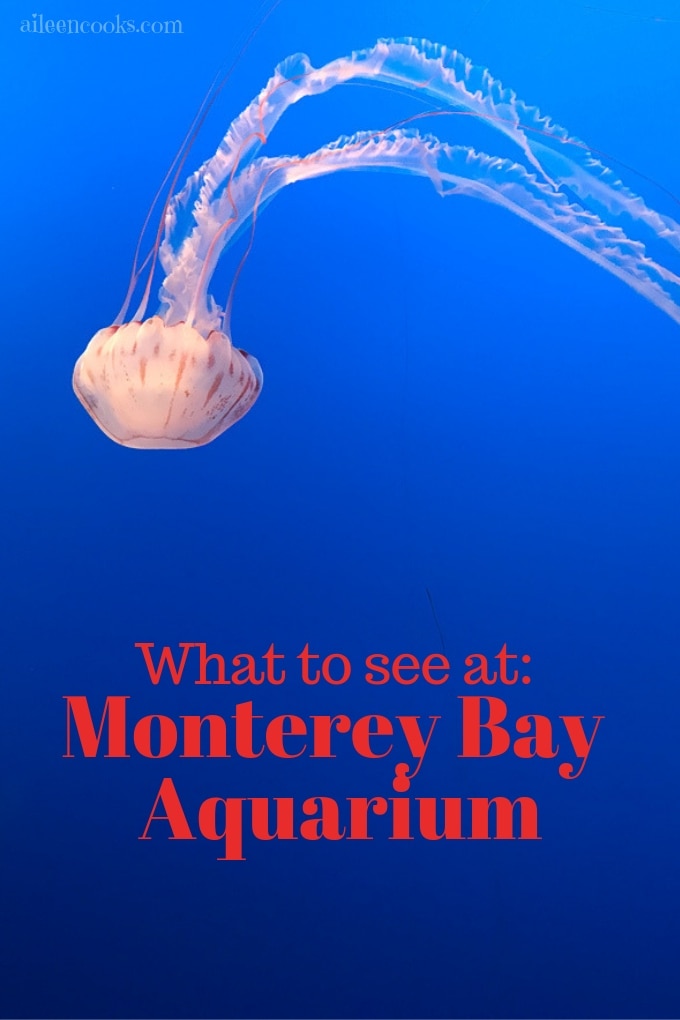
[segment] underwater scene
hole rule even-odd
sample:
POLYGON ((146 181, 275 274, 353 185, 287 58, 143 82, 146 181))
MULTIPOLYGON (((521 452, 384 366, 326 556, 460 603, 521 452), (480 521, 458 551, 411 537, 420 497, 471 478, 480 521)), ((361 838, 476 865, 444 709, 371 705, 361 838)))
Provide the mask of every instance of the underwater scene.
POLYGON ((680 147, 677 136, 680 22, 678 0, 258 0, 216 5, 205 0, 55 0, 39 11, 10 0, 3 9, 3 87, 6 98, 3 445, 2 882, 2 1018, 672 1018, 680 1015, 677 732, 680 599, 680 147))

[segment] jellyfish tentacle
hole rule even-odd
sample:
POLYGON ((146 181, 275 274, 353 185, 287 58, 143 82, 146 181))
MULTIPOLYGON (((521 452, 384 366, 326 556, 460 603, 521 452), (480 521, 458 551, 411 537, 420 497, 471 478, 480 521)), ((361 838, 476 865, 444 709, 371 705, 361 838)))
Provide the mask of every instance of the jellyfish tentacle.
POLYGON ((475 113, 519 145, 529 163, 537 173, 557 189, 565 184, 582 199, 593 200, 610 213, 625 214, 641 221, 680 251, 680 225, 669 216, 663 216, 647 206, 643 199, 625 185, 611 169, 604 164, 587 144, 533 106, 520 99, 514 90, 505 86, 486 69, 474 64, 457 51, 435 43, 413 39, 378 42, 376 49, 385 47, 387 53, 376 80, 389 80, 408 89, 413 75, 418 75, 421 89, 442 103, 461 107, 475 113))
POLYGON ((146 311, 168 208, 173 198, 173 192, 194 142, 218 96, 224 88, 253 39, 283 0, 262 0, 259 10, 259 17, 254 26, 241 44, 226 71, 217 73, 210 84, 148 209, 136 244, 127 292, 122 306, 114 322, 115 325, 122 325, 141 275, 150 262, 150 269, 140 305, 133 318, 141 321, 146 311), (158 229, 151 248, 140 265, 141 247, 154 211, 171 177, 172 177, 163 206, 158 229))
POLYGON ((221 195, 238 168, 252 160, 283 113, 304 94, 297 83, 312 71, 309 59, 303 54, 294 54, 278 65, 269 81, 260 93, 232 123, 214 155, 189 177, 184 186, 172 199, 165 214, 165 239, 160 254, 164 267, 187 239, 190 232, 200 221, 200 213, 209 209, 212 202, 221 195))
POLYGON ((198 184, 201 203, 209 203, 220 181, 233 172, 236 164, 245 165, 254 155, 287 108, 304 97, 323 93, 340 84, 363 82, 389 85, 396 89, 426 95, 440 103, 465 110, 487 122, 518 145, 535 172, 558 189, 565 175, 570 178, 569 186, 583 198, 600 199, 609 210, 629 213, 643 220, 680 251, 680 225, 670 217, 658 214, 616 176, 583 141, 518 97, 515 91, 494 78, 487 69, 474 64, 455 49, 421 39, 380 40, 375 46, 332 61, 316 70, 305 54, 297 54, 282 62, 258 97, 235 119, 214 157, 208 160, 176 197, 179 203, 198 184))
POLYGON ((624 217, 627 235, 644 243, 665 241, 680 252, 680 227, 671 217, 658 214, 616 177, 587 146, 491 76, 487 69, 476 66, 456 51, 424 40, 380 40, 374 47, 337 59, 317 69, 304 54, 294 55, 279 65, 263 90, 233 122, 217 151, 191 178, 169 205, 160 257, 167 275, 162 290, 163 299, 175 309, 173 321, 191 309, 192 321, 209 320, 213 328, 222 314, 210 297, 203 299, 204 283, 210 278, 216 256, 242 231, 245 219, 236 199, 235 180, 256 158, 261 147, 284 112, 303 97, 320 94, 339 84, 362 82, 384 84, 435 100, 453 109, 434 111, 434 115, 457 113, 480 118, 517 144, 530 170, 555 192, 587 201, 605 224, 624 217), (192 288, 193 302, 178 301, 178 294, 192 288))
MULTIPOLYGON (((213 265, 217 261, 220 251, 265 202, 269 201, 284 187, 295 182, 348 169, 389 169, 429 177, 439 194, 445 197, 456 194, 479 198, 503 207, 547 233, 616 276, 680 324, 680 277, 651 259, 642 243, 629 237, 619 226, 607 223, 596 214, 582 208, 517 162, 477 152, 470 147, 447 145, 434 136, 423 136, 414 131, 398 130, 387 132, 360 133, 350 138, 343 138, 304 157, 260 157, 237 176, 233 183, 233 196, 240 214, 226 218, 211 257, 213 265)), ((205 293, 210 272, 207 262, 193 290, 205 293)), ((210 318, 202 320, 199 314, 194 323, 202 332, 210 326, 210 318)), ((219 221, 221 208, 218 202, 214 211, 219 221)), ((170 295, 165 289, 161 295, 170 304, 170 295)))

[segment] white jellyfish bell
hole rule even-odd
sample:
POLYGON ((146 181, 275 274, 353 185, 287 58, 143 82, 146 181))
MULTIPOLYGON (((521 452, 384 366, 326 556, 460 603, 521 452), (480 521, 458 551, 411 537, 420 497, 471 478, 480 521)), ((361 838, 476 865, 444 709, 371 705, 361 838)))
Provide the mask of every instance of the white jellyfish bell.
POLYGON ((73 380, 74 391, 90 415, 109 438, 127 447, 153 449, 189 448, 210 442, 242 417, 254 403, 262 387, 262 372, 256 359, 233 346, 228 336, 217 329, 204 336, 194 327, 182 322, 169 326, 160 314, 146 320, 108 327, 96 333, 75 365, 73 380))
POLYGON ((124 322, 130 295, 139 276, 135 258, 130 291, 116 323, 96 334, 76 364, 72 383, 79 400, 107 437, 128 447, 162 449, 200 447, 216 438, 249 411, 261 391, 263 376, 257 359, 232 345, 230 333, 231 308, 237 271, 225 311, 219 308, 207 291, 220 254, 274 195, 289 183, 346 169, 390 169, 428 177, 441 196, 467 194, 506 208, 610 272, 680 323, 680 275, 666 263, 680 254, 680 225, 668 216, 656 212, 628 188, 584 145, 456 51, 426 41, 387 40, 316 69, 303 54, 281 63, 260 95, 234 120, 217 151, 165 206, 163 240, 154 246, 145 294, 132 322, 124 322), (255 158, 284 111, 298 100, 352 81, 383 83, 426 97, 444 107, 419 116, 447 113, 478 117, 517 145, 516 160, 490 156, 463 145, 452 145, 404 126, 419 115, 389 129, 346 136, 308 155, 255 158), (157 256, 164 271, 158 314, 145 318, 157 256))

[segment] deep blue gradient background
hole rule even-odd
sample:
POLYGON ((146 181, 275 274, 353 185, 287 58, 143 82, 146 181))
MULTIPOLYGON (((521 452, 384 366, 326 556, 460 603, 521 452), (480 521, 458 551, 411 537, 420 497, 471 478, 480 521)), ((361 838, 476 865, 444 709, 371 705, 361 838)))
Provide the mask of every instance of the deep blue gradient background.
MULTIPOLYGON (((7 158, 3 221, 3 418, 2 920, 0 1000, 4 1017, 674 1017, 678 1015, 678 576, 680 565, 680 334, 672 321, 605 272, 503 211, 465 199, 440 200, 426 182, 401 175, 347 174, 288 188, 264 213, 235 299, 233 339, 261 359, 267 381, 255 409, 220 441, 191 453, 140 453, 113 445, 89 421, 70 390, 72 366, 93 332, 113 320, 124 295, 135 238, 150 200, 211 78, 256 16, 255 4, 71 2, 42 9, 46 18, 182 18, 181 37, 21 36, 18 21, 34 13, 25 3, 4 5, 7 158), (342 689, 257 689, 254 704, 268 718, 282 711, 443 715, 442 730, 412 788, 413 796, 535 796, 540 806, 541 842, 253 843, 243 864, 217 863, 217 845, 197 842, 137 841, 163 775, 173 775, 191 818, 205 796, 389 795, 393 760, 366 762, 348 752, 333 762, 64 760, 64 695, 130 694, 134 713, 229 712, 244 689, 151 688, 134 642, 202 641, 229 656, 241 651, 343 651, 359 663, 369 651, 429 653, 441 647, 425 590, 429 588, 457 674, 468 652, 495 653, 502 644, 532 655, 532 684, 508 695, 512 713, 606 715, 584 774, 572 784, 558 778, 555 761, 457 760, 459 679, 439 688, 369 689, 358 676, 342 689)), ((317 64, 386 36, 415 35, 455 45, 572 132, 671 189, 680 190, 677 106, 680 15, 672 0, 637 0, 638 18, 635 0, 601 0, 611 14, 556 0, 383 0, 284 1, 248 50, 208 120, 187 168, 194 169, 285 54, 304 49, 317 64)), ((306 151, 345 132, 384 126, 418 108, 391 92, 351 87, 293 108, 270 141, 270 152, 306 151)), ((495 144, 453 117, 446 138, 495 144)), ((656 208, 678 212, 664 193, 628 174, 656 208)), ((236 253, 217 276, 215 294, 223 302, 236 253)))

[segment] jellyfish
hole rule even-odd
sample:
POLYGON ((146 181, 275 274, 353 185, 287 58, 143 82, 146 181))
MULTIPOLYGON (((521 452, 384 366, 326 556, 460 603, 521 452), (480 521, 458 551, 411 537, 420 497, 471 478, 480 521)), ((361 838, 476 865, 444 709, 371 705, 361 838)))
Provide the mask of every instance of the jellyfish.
POLYGON ((153 248, 147 285, 138 311, 126 321, 130 294, 114 324, 96 333, 75 365, 73 384, 76 395, 104 434, 127 447, 164 449, 197 447, 214 440, 247 413, 261 392, 263 377, 258 359, 232 344, 230 320, 236 275, 225 309, 218 306, 208 288, 220 255, 249 225, 252 231, 258 214, 286 185, 343 170, 392 170, 429 179, 439 196, 464 195, 482 199, 519 216, 609 272, 680 324, 680 277, 673 267, 680 254, 680 225, 668 215, 655 211, 602 162, 597 153, 456 51, 424 40, 386 40, 315 69, 306 55, 296 54, 279 65, 263 90, 231 124, 217 150, 165 204, 163 240, 153 248), (383 129, 345 136, 303 156, 259 155, 278 121, 293 104, 352 81, 383 85, 427 98, 439 107, 383 129), (425 116, 474 117, 512 142, 514 158, 483 153, 466 144, 451 144, 413 125, 425 116), (146 317, 156 258, 163 272, 157 313, 146 317))

